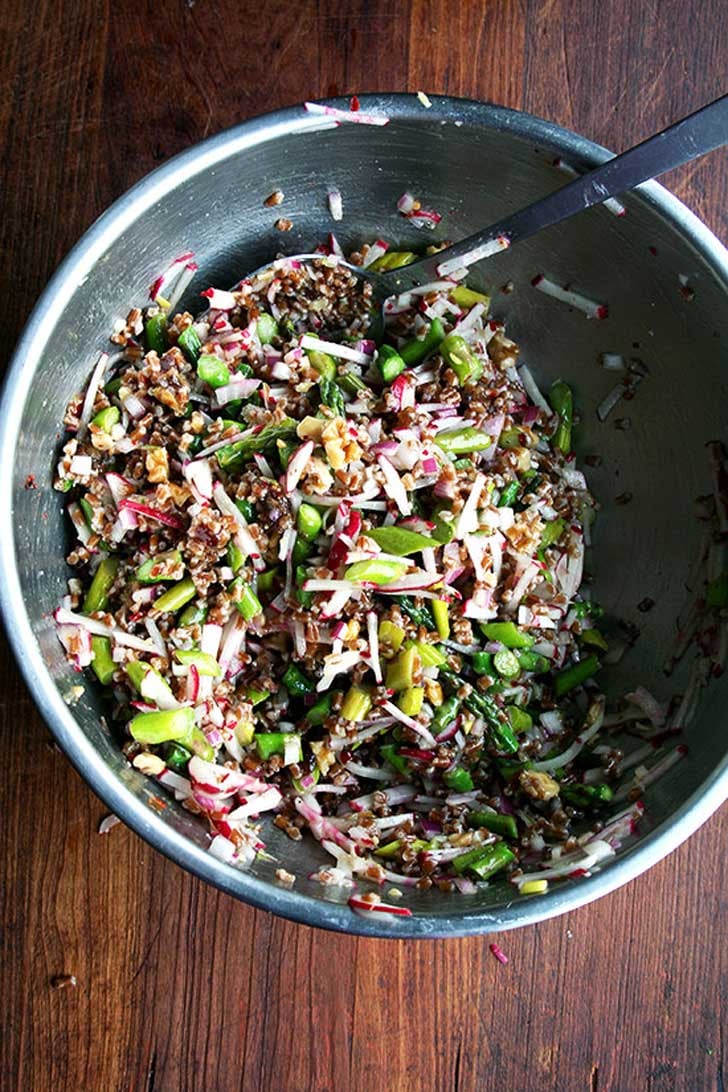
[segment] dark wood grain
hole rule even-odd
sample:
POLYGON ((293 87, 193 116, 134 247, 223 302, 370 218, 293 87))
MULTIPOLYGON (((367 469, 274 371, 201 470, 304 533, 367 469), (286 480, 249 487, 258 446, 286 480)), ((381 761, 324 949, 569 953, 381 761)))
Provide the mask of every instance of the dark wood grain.
MULTIPOLYGON (((95 833, 104 810, 53 746, 4 649, 0 670, 0 769, 4 873, 0 899, 3 1017, 0 1044, 3 1089, 103 1092, 328 1092, 376 1090, 619 1092, 723 1089, 727 983, 726 959, 728 811, 718 814, 685 846, 632 885, 575 914, 500 938, 511 962, 498 965, 483 939, 413 943, 360 940, 312 931, 235 903, 179 871, 121 826, 104 838, 95 833), (75 974, 78 986, 53 990, 53 977, 75 974)), ((501 0, 370 0, 269 3, 126 0, 5 0, 0 6, 0 202, 0 325, 3 349, 11 346, 38 292, 66 250, 107 204, 158 163, 209 133, 261 111, 315 96, 357 91, 420 88, 493 100, 541 114, 619 149, 724 91, 728 52, 725 0, 501 0)), ((724 154, 675 172, 671 185, 723 238, 728 237, 728 166, 724 154)))

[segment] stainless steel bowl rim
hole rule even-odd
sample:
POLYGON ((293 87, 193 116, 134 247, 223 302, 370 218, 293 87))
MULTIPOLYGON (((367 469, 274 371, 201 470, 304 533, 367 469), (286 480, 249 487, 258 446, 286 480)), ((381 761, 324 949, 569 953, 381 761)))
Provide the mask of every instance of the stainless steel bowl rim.
MULTIPOLYGON (((322 118, 305 112, 299 104, 258 117, 215 135, 171 159, 138 182, 93 224, 57 269, 32 312, 7 371, 0 407, 0 506, 4 530, 0 540, 0 604, 7 632, 30 693, 65 754, 110 810, 161 853, 217 888, 253 905, 301 923, 350 933, 386 937, 448 937, 501 931, 542 921, 575 909, 605 895, 636 877, 680 845, 728 798, 728 753, 684 804, 633 847, 594 875, 554 887, 548 894, 530 899, 515 898, 503 911, 421 915, 384 921, 359 917, 344 904, 326 902, 269 884, 219 861, 173 829, 125 788, 91 745, 49 674, 26 613, 17 571, 12 529, 14 458, 22 412, 47 337, 75 288, 123 229, 184 179, 260 142, 321 127, 322 118)), ((434 95, 426 118, 445 123, 460 122, 518 134, 541 146, 558 147, 567 158, 597 165, 613 154, 605 148, 570 131, 529 114, 486 103, 434 95)), ((667 218, 712 266, 724 283, 728 283, 728 250, 694 214, 657 182, 638 187, 641 198, 667 218)), ((385 112, 392 118, 415 122, 423 120, 424 107, 413 94, 360 95, 362 109, 385 112)), ((327 100, 330 105, 347 108, 343 100, 327 100)))

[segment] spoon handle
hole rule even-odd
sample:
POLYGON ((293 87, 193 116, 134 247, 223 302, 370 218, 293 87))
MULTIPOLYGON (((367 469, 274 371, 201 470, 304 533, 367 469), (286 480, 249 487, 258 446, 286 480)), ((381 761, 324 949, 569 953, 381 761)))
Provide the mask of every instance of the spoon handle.
POLYGON ((545 197, 438 253, 412 265, 385 275, 389 284, 399 289, 447 275, 458 268, 464 268, 584 209, 624 193, 645 181, 692 160, 728 143, 728 95, 725 95, 657 134, 579 177, 545 197))

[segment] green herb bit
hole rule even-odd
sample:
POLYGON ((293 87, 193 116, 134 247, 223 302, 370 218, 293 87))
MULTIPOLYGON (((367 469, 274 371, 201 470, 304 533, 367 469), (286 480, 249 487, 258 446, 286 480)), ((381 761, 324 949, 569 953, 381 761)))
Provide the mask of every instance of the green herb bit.
POLYGON ((91 666, 94 673, 102 685, 106 686, 110 684, 119 665, 112 659, 111 638, 95 635, 91 637, 91 648, 93 655, 91 666))
POLYGON ((503 842, 484 847, 477 847, 454 859, 452 863, 453 868, 456 873, 471 872, 484 881, 516 860, 515 855, 503 842))
POLYGON ((573 395, 570 387, 564 381, 560 380, 553 384, 549 396, 549 400, 553 409, 559 416, 559 423, 552 439, 553 445, 564 454, 569 454, 571 447, 571 439, 573 420, 573 395))
POLYGON ((470 426, 440 433, 435 438, 435 442, 447 455, 460 455, 484 450, 490 446, 492 441, 492 436, 470 426))
POLYGON ((433 547, 433 540, 424 535, 405 528, 394 526, 389 526, 370 529, 365 532, 366 536, 374 540, 384 552, 398 556, 405 556, 416 553, 424 549, 433 547))
POLYGON ((383 744, 379 749, 382 758, 400 774, 407 774, 408 770, 408 766, 406 760, 397 753, 396 748, 394 744, 383 744))
POLYGON ((270 697, 270 692, 267 690, 261 690, 254 687, 247 687, 245 691, 246 700, 254 707, 266 700, 270 697))
POLYGON ((154 601, 153 608, 155 612, 176 612, 196 597, 197 591, 192 578, 186 578, 165 592, 154 601))
POLYGON ((272 733, 257 733, 255 737, 255 741, 260 758, 264 761, 277 754, 284 755, 287 742, 292 740, 296 740, 298 744, 298 755, 295 761, 299 763, 302 759, 302 750, 300 736, 293 733, 287 733, 276 732, 272 733))
POLYGON ((290 664, 286 670, 282 677, 282 681, 291 696, 303 696, 312 693, 315 689, 315 684, 294 664, 290 664))
POLYGON ((307 723, 313 727, 320 727, 331 714, 333 703, 333 693, 330 692, 325 694, 320 698, 307 710, 306 717, 307 723))
POLYGON ((243 516, 246 522, 255 522, 256 518, 256 509, 254 503, 246 498, 236 498, 234 503, 243 516))
POLYGON ((164 313, 160 312, 146 319, 144 330, 147 347, 151 351, 155 351, 160 357, 164 354, 168 346, 167 331, 167 319, 164 313))
POLYGON ((198 649, 186 650, 177 649, 174 653, 175 657, 180 664, 187 666, 195 666, 201 676, 217 677, 221 675, 221 668, 215 657, 198 649))
POLYGON ((345 571, 345 578, 356 583, 369 583, 377 585, 387 585, 397 580, 404 575, 407 569, 407 564, 403 562, 398 562, 385 559, 374 559, 355 562, 347 567, 345 571))
POLYGON ((445 336, 444 326, 441 319, 437 318, 432 321, 424 338, 415 338, 406 343, 400 351, 400 355, 405 364, 409 367, 419 363, 437 349, 445 336))
POLYGON ((296 435, 296 422, 287 418, 277 424, 266 426, 253 436, 234 442, 218 450, 216 456, 220 467, 225 470, 237 470, 255 454, 260 453, 269 448, 280 440, 290 439, 296 435))
POLYGON ((92 420, 91 424, 97 427, 108 434, 112 429, 120 420, 120 411, 117 407, 112 405, 100 411, 92 420))
POLYGON ((561 697, 582 684, 599 670, 600 662, 596 655, 592 655, 561 671, 554 676, 554 691, 557 697, 561 697))
POLYGON ((534 638, 521 630, 512 622, 492 622, 481 625, 482 631, 487 639, 493 641, 498 641, 510 649, 530 649, 534 643, 534 638))
POLYGON ((612 800, 614 793, 611 787, 605 783, 596 784, 577 784, 561 785, 559 793, 561 800, 581 808, 598 808, 607 804, 612 800))
POLYGON ((459 285, 450 292, 450 298, 460 307, 468 310, 480 302, 485 305, 485 312, 486 314, 490 304, 490 297, 463 285, 459 285))
POLYGON ((494 666, 499 675, 507 679, 515 678, 519 674, 521 669, 519 660, 513 651, 505 649, 494 654, 493 659, 494 666))
POLYGON ((379 348, 377 358, 377 366, 384 382, 389 384, 406 369, 406 363, 399 353, 392 346, 384 345, 379 348))
POLYGON ((178 743, 172 742, 163 746, 162 751, 162 755, 167 766, 176 772, 183 773, 187 771, 188 764, 192 756, 192 752, 178 743))
POLYGON ((149 585, 165 581, 174 581, 178 579, 180 566, 184 567, 183 557, 179 550, 171 550, 147 559, 136 571, 135 575, 137 580, 142 584, 149 585))
POLYGON ((432 612, 438 635, 441 640, 446 640, 450 634, 449 611, 448 603, 443 600, 432 600, 432 612))
POLYGON ((417 606, 410 596, 398 596, 397 601, 401 608, 416 625, 421 625, 432 631, 435 627, 433 616, 427 606, 417 606))
POLYGON ((424 699, 424 688, 419 686, 413 686, 402 691, 398 697, 397 704, 401 711, 406 715, 414 718, 418 716, 421 712, 424 699))
MULTIPOLYGON (((434 517, 435 525, 432 535, 436 542, 443 545, 448 544, 454 537, 456 521, 451 513, 444 513, 440 512, 434 517)), ((468 459, 468 465, 471 465, 468 459)))
POLYGON ((261 312, 256 321, 256 333, 261 344, 269 344, 278 336, 279 332, 278 324, 271 314, 265 312, 261 312))
POLYGON ((476 828, 484 828, 491 832, 514 841, 518 838, 516 819, 512 816, 484 810, 482 811, 472 811, 468 814, 467 821, 470 826, 476 828))
POLYGON ((518 496, 520 485, 519 480, 513 480, 505 485, 500 495, 497 507, 511 507, 515 502, 518 496))
POLYGON ((511 726, 514 732, 521 733, 528 731, 533 726, 533 721, 531 715, 525 710, 516 705, 508 706, 508 713, 511 726))
POLYGON ((100 562, 95 572, 90 586, 83 602, 82 609, 83 614, 91 614, 97 611, 104 610, 107 606, 109 594, 114 583, 120 563, 119 559, 115 557, 107 557, 100 562))
POLYGON ((199 356, 197 363, 197 374, 200 380, 215 389, 229 384, 231 379, 229 370, 223 361, 213 354, 204 354, 199 356))
POLYGON ((388 251, 375 260, 369 267, 374 272, 388 271, 411 264, 417 260, 417 255, 412 252, 388 251))
POLYGON ((595 628, 589 628, 583 630, 580 636, 582 641, 588 645, 599 648, 604 651, 608 651, 609 646, 606 640, 600 631, 595 628))
POLYGON ((233 582, 230 587, 236 607, 239 612, 246 621, 250 621, 264 610, 256 593, 248 583, 244 581, 242 577, 237 577, 233 582))
POLYGON ((540 549, 543 550, 555 544, 561 537, 566 527, 566 521, 562 517, 545 524, 540 544, 540 549))
POLYGON ((357 686, 352 686, 345 696, 341 708, 341 718, 351 721, 356 722, 364 719, 372 707, 372 698, 369 691, 357 686))
POLYGON ((593 620, 598 620, 604 616, 604 610, 599 604, 589 601, 580 600, 571 604, 571 609, 574 613, 575 617, 581 620, 589 616, 593 620))
POLYGON ((474 787, 473 779, 469 771, 461 767, 446 771, 443 775, 443 781, 448 788, 455 792, 470 792, 474 787))
POLYGON ((178 338, 178 346, 190 363, 196 364, 201 351, 202 345, 200 338, 193 324, 191 324, 182 331, 178 338))
POLYGON ((345 416, 345 403, 342 392, 340 388, 333 379, 322 376, 319 382, 319 389, 321 404, 327 407, 337 416, 341 417, 345 416))
POLYGON ((464 385, 471 381, 476 381, 481 377, 483 370, 483 363, 473 352, 468 344, 462 336, 455 334, 449 334, 440 343, 439 350, 446 362, 458 378, 460 385, 464 385))
POLYGON ((86 523, 89 529, 93 530, 93 524, 94 510, 92 506, 85 496, 79 498, 78 502, 86 523))

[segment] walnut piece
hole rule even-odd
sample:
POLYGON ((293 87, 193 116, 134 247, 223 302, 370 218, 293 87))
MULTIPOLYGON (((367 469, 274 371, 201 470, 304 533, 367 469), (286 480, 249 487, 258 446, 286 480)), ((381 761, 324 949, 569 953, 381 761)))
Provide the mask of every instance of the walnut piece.
POLYGON ((519 780, 521 787, 525 792, 536 800, 547 801, 558 795, 560 788, 558 783, 548 773, 530 770, 522 770, 519 776, 519 780))

